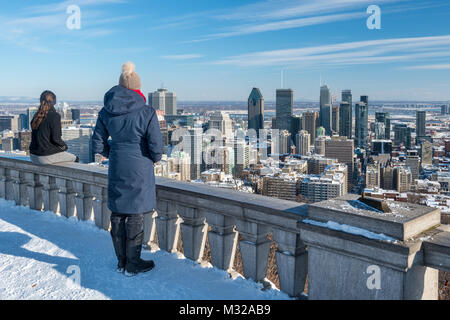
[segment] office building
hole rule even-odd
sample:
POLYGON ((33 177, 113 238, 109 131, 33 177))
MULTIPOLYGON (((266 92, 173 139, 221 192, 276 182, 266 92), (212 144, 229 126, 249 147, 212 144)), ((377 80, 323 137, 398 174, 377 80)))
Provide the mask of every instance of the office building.
POLYGON ((223 111, 216 111, 210 116, 208 129, 209 127, 210 131, 212 129, 217 130, 221 132, 223 136, 230 140, 233 138, 233 132, 232 121, 229 116, 229 114, 223 111))
POLYGON ((0 132, 7 130, 16 131, 19 129, 19 116, 15 115, 4 115, 0 116, 0 132))
POLYGON ((379 156, 377 155, 384 154, 391 154, 392 150, 392 141, 390 140, 373 140, 372 143, 372 155, 379 156))
POLYGON ((325 136, 321 136, 316 138, 314 146, 315 147, 314 152, 315 154, 324 156, 325 155, 326 143, 327 137, 325 136))
POLYGON ((340 107, 338 106, 333 106, 332 109, 332 130, 333 134, 339 134, 339 129, 340 123, 339 124, 340 117, 339 119, 340 113, 340 107))
MULTIPOLYGON (((353 135, 352 130, 353 132, 353 124, 352 105, 348 102, 346 101, 341 103, 339 111, 339 135, 345 137, 349 138, 347 139, 352 139, 353 135)), ((350 98, 351 100, 351 95, 350 98)))
POLYGON ((355 105, 355 141, 356 147, 362 148, 364 149, 368 147, 368 105, 364 102, 361 101, 355 105))
POLYGON ((319 114, 316 112, 304 112, 302 115, 302 129, 307 131, 310 135, 311 140, 310 141, 311 144, 313 144, 316 138, 316 127, 317 119, 319 118, 319 114))
POLYGON ((320 126, 324 127, 326 130, 326 134, 328 135, 332 135, 332 108, 331 91, 328 87, 327 85, 323 85, 320 89, 320 126))
POLYGON ((296 135, 296 146, 297 154, 300 155, 309 155, 310 153, 310 135, 307 131, 303 130, 296 135))
POLYGON ((348 184, 351 185, 353 181, 354 156, 354 141, 345 137, 333 137, 327 141, 326 139, 325 156, 328 158, 337 159, 338 162, 346 164, 348 169, 348 184))
POLYGON ((291 128, 292 123, 293 111, 293 89, 278 89, 276 92, 276 129, 281 130, 286 130, 291 132, 292 126, 291 128))
POLYGON ((80 128, 70 127, 68 128, 62 128, 62 138, 66 143, 68 147, 68 152, 72 153, 79 157, 81 163, 89 163, 94 161, 91 155, 91 146, 92 128, 80 128))
POLYGON ((380 188, 381 184, 380 171, 380 164, 378 163, 373 163, 375 164, 371 164, 367 165, 366 170, 366 188, 380 188))
POLYGON ((253 88, 249 97, 248 102, 248 129, 251 130, 251 129, 255 130, 258 137, 260 133, 259 131, 264 128, 264 99, 259 88, 253 88))
POLYGON ((81 122, 81 110, 79 109, 71 109, 71 118, 74 124, 80 124, 81 122))
POLYGON ((420 138, 424 138, 426 135, 426 111, 417 111, 416 114, 416 144, 420 144, 419 143, 420 138))
POLYGON ((162 110, 167 115, 177 115, 177 98, 175 93, 170 92, 166 89, 162 88, 154 92, 149 94, 149 105, 153 107, 156 110, 162 110))
POLYGON ((375 117, 375 123, 377 128, 377 124, 378 124, 380 128, 384 127, 384 134, 382 130, 381 129, 379 133, 376 132, 377 139, 386 140, 390 140, 391 138, 391 124, 390 113, 384 112, 376 112, 375 117))
POLYGON ((400 146, 402 145, 408 149, 411 149, 411 133, 412 131, 410 127, 409 127, 405 124, 395 124, 394 127, 394 142, 395 146, 400 146))
POLYGON ((420 157, 417 155, 410 154, 409 151, 406 160, 406 167, 408 167, 410 169, 412 177, 412 182, 413 182, 418 179, 419 179, 420 163, 420 157))

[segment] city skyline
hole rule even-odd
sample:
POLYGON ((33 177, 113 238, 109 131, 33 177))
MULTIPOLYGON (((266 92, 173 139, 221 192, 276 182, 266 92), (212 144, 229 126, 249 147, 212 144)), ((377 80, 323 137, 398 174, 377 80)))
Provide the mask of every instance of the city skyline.
POLYGON ((14 2, 3 5, 4 17, 0 23, 0 47, 5 60, 3 71, 12 76, 2 82, 0 96, 36 97, 45 89, 52 89, 61 101, 101 101, 105 92, 118 81, 121 63, 129 60, 134 61, 143 81, 143 91, 149 93, 160 87, 161 82, 178 95, 180 101, 246 101, 251 88, 259 87, 266 101, 275 101, 275 91, 281 87, 294 89, 294 101, 316 101, 320 79, 331 88, 333 96, 339 96, 342 90, 351 88, 355 95, 366 94, 374 101, 448 101, 450 84, 448 80, 450 33, 445 17, 449 4, 435 1, 384 0, 380 1, 351 0, 338 2, 329 0, 311 1, 260 1, 213 3, 200 0, 189 4, 170 2, 156 4, 149 1, 108 0, 51 1, 47 0, 24 6, 14 2), (376 4, 381 8, 381 30, 369 30, 366 25, 368 6, 376 4), (66 10, 70 4, 78 5, 81 11, 81 30, 70 30, 65 26, 69 15, 66 10))

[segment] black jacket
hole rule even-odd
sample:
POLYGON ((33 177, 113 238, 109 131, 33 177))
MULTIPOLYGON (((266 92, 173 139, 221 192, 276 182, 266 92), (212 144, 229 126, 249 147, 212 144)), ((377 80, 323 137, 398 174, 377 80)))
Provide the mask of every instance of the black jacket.
POLYGON ((61 117, 56 111, 54 107, 51 107, 46 117, 42 122, 38 128, 32 130, 32 140, 30 146, 30 153, 37 156, 48 156, 56 154, 62 152, 67 151, 68 148, 65 142, 62 140, 61 117))

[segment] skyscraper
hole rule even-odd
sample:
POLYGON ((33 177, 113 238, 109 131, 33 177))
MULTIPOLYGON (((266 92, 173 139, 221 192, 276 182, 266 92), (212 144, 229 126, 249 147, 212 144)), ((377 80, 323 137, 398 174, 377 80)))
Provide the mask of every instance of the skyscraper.
POLYGON ((355 142, 357 147, 362 148, 366 148, 368 145, 368 106, 365 102, 361 101, 355 105, 355 142))
POLYGON ((417 111, 416 114, 416 144, 418 144, 419 139, 422 138, 426 136, 426 111, 417 111))
POLYGON ((303 130, 296 135, 296 144, 297 154, 300 155, 309 155, 310 153, 310 135, 307 131, 303 130))
POLYGON ((380 123, 384 124, 384 132, 383 137, 379 137, 379 139, 390 140, 391 132, 391 123, 390 114, 387 112, 376 112, 375 117, 375 119, 376 123, 380 123))
POLYGON ((333 106, 332 109, 332 128, 333 134, 338 134, 339 132, 340 125, 339 120, 340 107, 338 106, 333 106))
POLYGON ((395 124, 394 129, 394 143, 396 146, 400 146, 402 144, 408 149, 412 148, 411 147, 411 128, 409 127, 405 124, 395 124))
POLYGON ((339 115, 339 134, 340 136, 344 136, 350 139, 352 138, 352 131, 353 123, 352 108, 351 104, 347 101, 343 101, 340 106, 339 115))
POLYGON ((322 107, 322 126, 325 130, 325 134, 328 136, 332 136, 333 135, 332 124, 332 106, 331 104, 327 104, 322 107))
POLYGON ((320 125, 322 126, 326 129, 326 133, 327 135, 331 135, 332 124, 331 123, 332 119, 331 96, 331 91, 326 84, 320 88, 320 125))
POLYGON ((38 110, 39 109, 35 107, 31 107, 27 109, 27 119, 28 127, 25 129, 31 129, 31 123, 33 119, 35 114, 36 114, 38 110))
POLYGON ((347 165, 348 173, 348 181, 350 185, 353 180, 354 154, 354 141, 345 137, 333 137, 326 141, 325 152, 325 156, 328 158, 337 159, 338 161, 347 165))
POLYGON ((366 95, 362 95, 360 101, 364 103, 368 106, 369 104, 369 97, 366 95))
POLYGON ((304 112, 302 115, 302 129, 307 131, 310 135, 310 143, 313 144, 316 138, 316 126, 317 120, 319 116, 317 112, 304 112))
POLYGON ((74 123, 76 123, 80 124, 81 122, 81 110, 79 109, 72 109, 71 112, 72 119, 74 123))
POLYGON ((19 116, 15 115, 2 115, 4 116, 0 116, 0 132, 6 130, 17 131, 19 127, 19 116))
POLYGON ((156 110, 160 110, 164 111, 166 115, 177 115, 177 98, 175 93, 168 92, 167 89, 162 88, 154 92, 149 94, 149 104, 156 110))
POLYGON ((343 90, 342 93, 342 99, 341 99, 343 103, 346 102, 351 106, 352 106, 352 94, 351 90, 343 90))
POLYGON ((253 88, 249 97, 248 102, 248 130, 252 129, 256 131, 257 136, 259 137, 259 131, 264 128, 264 99, 259 88, 253 88))
POLYGON ((276 129, 280 130, 286 130, 290 132, 291 128, 293 113, 293 89, 278 89, 276 92, 276 129))
POLYGON ((62 128, 62 138, 66 143, 68 147, 68 152, 75 154, 79 157, 81 163, 89 163, 95 159, 92 159, 91 145, 92 129, 90 128, 75 128, 72 127, 68 128, 62 128))

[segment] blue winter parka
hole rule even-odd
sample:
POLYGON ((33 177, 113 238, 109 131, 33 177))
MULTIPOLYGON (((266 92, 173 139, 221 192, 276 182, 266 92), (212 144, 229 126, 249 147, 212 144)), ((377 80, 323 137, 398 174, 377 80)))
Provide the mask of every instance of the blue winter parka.
POLYGON ((154 163, 160 162, 163 152, 163 140, 157 115, 154 109, 146 104, 144 98, 134 91, 121 86, 115 86, 105 94, 103 109, 99 113, 92 139, 92 150, 94 154, 100 154, 109 159, 108 194, 108 208, 113 212, 123 214, 140 214, 152 212, 156 207, 156 193, 154 169, 154 163))

